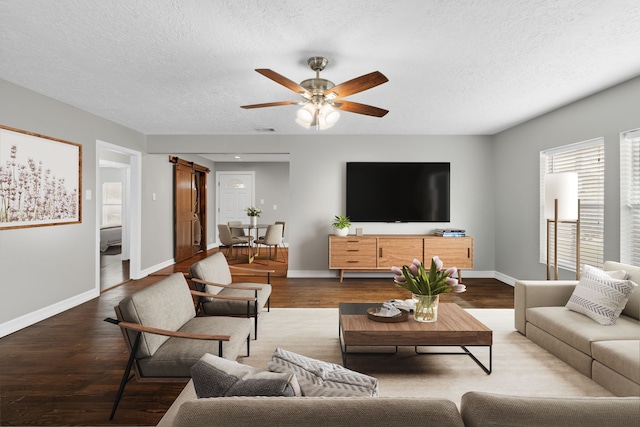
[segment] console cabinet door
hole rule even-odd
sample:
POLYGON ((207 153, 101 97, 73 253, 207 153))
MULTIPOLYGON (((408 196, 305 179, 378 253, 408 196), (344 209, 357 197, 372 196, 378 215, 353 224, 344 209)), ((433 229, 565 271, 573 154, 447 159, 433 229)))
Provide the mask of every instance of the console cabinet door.
POLYGON ((401 267, 410 264, 414 259, 423 260, 423 237, 378 237, 378 268, 390 268, 393 266, 401 267))
POLYGON ((424 239, 424 250, 425 264, 430 265, 431 260, 434 256, 438 256, 443 262, 445 268, 454 267, 461 269, 472 269, 474 257, 473 250, 473 237, 451 237, 429 236, 424 239))
POLYGON ((329 268, 338 269, 367 269, 376 268, 376 245, 377 239, 374 237, 365 237, 347 236, 343 237, 330 235, 329 238, 329 268))

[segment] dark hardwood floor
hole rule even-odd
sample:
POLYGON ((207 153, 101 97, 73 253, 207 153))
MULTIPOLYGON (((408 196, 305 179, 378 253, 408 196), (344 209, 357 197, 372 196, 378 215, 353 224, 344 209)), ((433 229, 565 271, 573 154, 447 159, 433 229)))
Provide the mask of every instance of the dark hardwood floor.
MULTIPOLYGON (((192 263, 206 255, 201 254, 142 279, 130 281, 106 291, 98 298, 0 339, 0 425, 155 425, 183 388, 186 381, 176 382, 138 383, 133 380, 128 384, 114 420, 110 422, 108 418, 128 354, 119 328, 102 320, 114 316, 113 308, 123 297, 154 283, 167 274, 176 271, 186 271, 192 263)), ((267 267, 264 260, 259 260, 250 267, 277 270, 271 280, 273 288, 271 307, 337 307, 339 302, 362 301, 382 301, 393 298, 408 299, 407 292, 392 285, 390 279, 347 279, 341 284, 338 279, 286 279, 286 263, 271 261, 267 267)), ((493 279, 465 279, 468 291, 462 294, 443 294, 442 301, 455 302, 466 308, 513 308, 513 287, 493 279)), ((262 277, 236 277, 236 281, 263 281, 262 277)), ((248 266, 241 260, 230 260, 230 264, 248 266)))

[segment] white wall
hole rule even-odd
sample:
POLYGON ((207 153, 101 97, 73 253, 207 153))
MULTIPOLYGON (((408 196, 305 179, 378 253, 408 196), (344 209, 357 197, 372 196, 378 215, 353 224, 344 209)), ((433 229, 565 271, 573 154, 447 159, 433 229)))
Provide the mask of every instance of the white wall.
MULTIPOLYGON (((509 276, 522 279, 546 279, 546 265, 539 262, 539 154, 542 150, 600 137, 605 139, 605 236, 604 260, 619 260, 620 230, 619 192, 620 188, 619 161, 620 132, 640 127, 640 78, 636 78, 503 132, 495 136, 492 156, 495 160, 496 216, 496 256, 495 269, 509 276)), ((560 270, 560 279, 574 279, 576 273, 560 270)))

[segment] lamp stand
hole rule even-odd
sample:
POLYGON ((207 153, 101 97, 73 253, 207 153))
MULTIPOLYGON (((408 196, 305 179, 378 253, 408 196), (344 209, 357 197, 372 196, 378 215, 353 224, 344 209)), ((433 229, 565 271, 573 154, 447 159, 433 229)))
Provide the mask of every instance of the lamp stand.
POLYGON ((580 199, 578 199, 578 219, 574 221, 562 221, 558 219, 558 199, 554 199, 554 219, 547 219, 547 276, 547 280, 551 280, 551 266, 549 252, 550 254, 550 223, 553 223, 554 233, 553 264, 554 276, 554 280, 558 280, 558 264, 557 260, 558 248, 557 239, 558 223, 576 223, 576 280, 579 280, 580 276, 580 199))

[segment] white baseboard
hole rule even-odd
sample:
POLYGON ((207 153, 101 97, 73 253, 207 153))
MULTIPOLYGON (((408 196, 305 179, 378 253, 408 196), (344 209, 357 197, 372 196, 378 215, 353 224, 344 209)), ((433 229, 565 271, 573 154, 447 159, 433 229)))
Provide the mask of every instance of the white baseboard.
POLYGON ((332 278, 337 277, 336 272, 331 270, 288 270, 287 275, 288 278, 332 278))
POLYGON ((11 320, 0 325, 0 338, 53 316, 86 302, 94 298, 99 297, 100 293, 97 289, 93 289, 67 299, 11 320))
MULTIPOLYGON (((289 278, 335 278, 339 277, 339 270, 289 270, 287 276, 289 278)), ((515 279, 498 272, 489 271, 463 270, 463 280, 466 278, 494 278, 514 287, 515 279)), ((388 278, 391 280, 393 276, 390 271, 370 272, 363 272, 359 271, 351 272, 345 270, 344 275, 344 279, 353 278, 388 278)))
POLYGON ((513 287, 515 286, 516 279, 510 276, 508 276, 499 272, 496 272, 496 274, 495 278, 500 281, 505 283, 513 287))
POLYGON ((135 279, 139 279, 145 277, 158 271, 164 268, 169 267, 175 264, 175 259, 170 259, 168 260, 150 267, 141 271, 141 277, 137 278, 133 278, 135 279))

